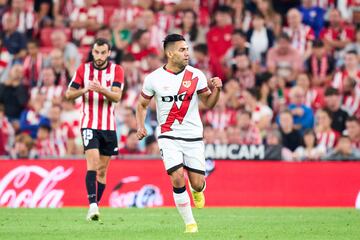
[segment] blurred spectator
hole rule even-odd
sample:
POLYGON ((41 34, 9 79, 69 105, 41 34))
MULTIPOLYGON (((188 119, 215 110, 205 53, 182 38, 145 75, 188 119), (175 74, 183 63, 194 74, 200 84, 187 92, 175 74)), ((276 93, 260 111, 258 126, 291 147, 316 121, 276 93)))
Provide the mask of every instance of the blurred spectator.
POLYGON ((340 133, 331 128, 332 121, 331 117, 331 113, 328 111, 323 109, 319 109, 316 113, 316 122, 315 131, 317 139, 318 144, 319 144, 323 146, 328 150, 334 147, 336 147, 335 146, 340 135, 340 133))
POLYGON ((34 87, 38 85, 38 81, 40 77, 40 73, 45 64, 45 60, 44 56, 40 53, 39 45, 37 40, 32 39, 27 42, 27 48, 28 54, 25 58, 23 63, 24 73, 24 85, 29 86, 30 88, 34 87))
POLYGON ((30 100, 30 101, 28 105, 28 109, 24 110, 21 114, 20 121, 20 131, 28 133, 33 139, 35 139, 40 125, 47 125, 50 129, 50 126, 49 119, 40 113, 42 109, 44 100, 44 95, 43 97, 40 93, 30 100))
POLYGON ((265 18, 265 22, 266 26, 274 32, 275 36, 279 36, 281 32, 281 28, 282 22, 281 17, 278 13, 274 11, 273 7, 273 3, 272 0, 259 0, 255 1, 258 11, 262 13, 263 14, 265 18))
POLYGON ((56 150, 55 146, 52 143, 50 137, 51 128, 49 124, 50 123, 41 123, 38 128, 37 134, 35 142, 37 156, 40 158, 59 157, 56 150))
POLYGON ((183 35, 189 47, 189 51, 190 59, 194 59, 194 46, 198 44, 205 43, 205 29, 198 27, 197 16, 196 12, 192 9, 188 9, 188 10, 183 11, 181 22, 179 26, 180 27, 175 29, 171 32, 183 35))
POLYGON ((344 131, 351 141, 353 147, 359 149, 360 149, 360 122, 358 118, 354 117, 349 117, 346 122, 346 130, 344 131))
MULTIPOLYGON (((123 54, 123 48, 128 44, 124 44, 122 41, 119 46, 115 40, 115 44, 112 44, 111 47, 111 53, 109 59, 111 61, 117 64, 118 64, 121 62, 123 54)), ((110 28, 106 26, 102 26, 96 33, 96 38, 101 38, 105 39, 109 42, 113 41, 112 40, 112 32, 110 28)), ((87 59, 87 62, 89 62, 93 60, 93 57, 90 49, 87 59)), ((113 34, 116 35, 116 34, 117 33, 113 34)))
POLYGON ((31 89, 31 98, 35 98, 36 95, 40 94, 44 96, 44 106, 43 104, 42 109, 41 113, 45 115, 46 115, 48 111, 51 107, 54 101, 60 98, 62 98, 63 95, 65 90, 65 86, 60 86, 62 85, 55 86, 55 76, 54 72, 52 68, 44 68, 41 72, 40 81, 39 79, 38 87, 35 87, 31 89))
POLYGON ((216 135, 216 131, 212 126, 211 124, 204 124, 204 143, 207 144, 217 144, 218 142, 218 137, 216 135))
POLYGON ((298 50, 293 48, 291 45, 291 41, 289 36, 285 32, 279 36, 276 46, 272 47, 269 51, 267 55, 267 64, 268 70, 272 73, 285 79, 287 83, 287 85, 291 85, 296 78, 298 73, 302 70, 303 62, 302 58, 298 50))
POLYGON ((290 100, 290 105, 289 103, 288 108, 293 115, 294 125, 295 123, 294 128, 300 131, 300 132, 304 132, 304 130, 309 128, 313 128, 314 124, 314 114, 312 109, 305 105, 305 94, 304 90, 300 87, 296 86, 291 89, 289 94, 290 100))
POLYGON ((315 38, 315 34, 312 28, 310 26, 302 24, 302 16, 298 9, 292 8, 294 9, 290 9, 287 13, 287 19, 288 27, 284 27, 283 31, 289 35, 291 39, 291 43, 293 48, 298 50, 301 55, 306 59, 310 56, 311 52, 312 42, 315 38))
POLYGON ((3 41, 1 37, 0 39, 0 83, 3 83, 8 77, 9 71, 10 69, 13 56, 8 52, 7 48, 3 45, 3 41))
POLYGON ((346 136, 341 136, 336 146, 336 147, 323 157, 324 160, 359 160, 360 158, 360 152, 359 150, 352 147, 350 138, 346 136))
POLYGON ((282 145, 294 153, 295 149, 299 147, 301 143, 301 135, 299 131, 295 129, 294 130, 294 125, 292 113, 288 110, 284 110, 286 111, 281 112, 279 116, 279 125, 282 138, 282 145))
POLYGON ((354 32, 352 28, 345 24, 344 20, 342 19, 341 14, 339 10, 334 8, 329 11, 329 25, 328 27, 323 29, 320 34, 320 37, 324 42, 328 49, 329 50, 335 50, 337 51, 342 49, 354 39, 354 32))
POLYGON ((249 45, 247 42, 246 35, 243 31, 239 29, 235 29, 232 33, 231 38, 231 45, 226 52, 222 60, 224 66, 226 70, 226 73, 228 77, 235 71, 236 67, 236 62, 235 58, 240 54, 244 54, 249 55, 250 51, 249 45))
POLYGON ((324 106, 324 93, 322 88, 320 88, 312 87, 309 77, 310 76, 305 73, 300 73, 297 78, 296 85, 302 87, 305 93, 305 105, 314 110, 318 109, 324 106))
POLYGON ((23 111, 28 100, 28 91, 26 87, 22 84, 23 74, 23 69, 21 65, 16 64, 11 68, 8 79, 4 83, 0 83, 0 103, 4 104, 5 110, 5 114, 10 122, 16 121, 15 122, 19 121, 21 112, 23 111))
POLYGON ((245 2, 242 0, 234 0, 229 2, 231 2, 230 8, 231 7, 234 12, 233 15, 234 27, 238 29, 241 29, 246 32, 247 31, 249 30, 251 23, 251 12, 246 9, 245 2))
MULTIPOLYGON (((8 11, 9 6, 8 4, 8 0, 0 0, 0 19, 2 18, 4 13, 7 11, 8 11)), ((2 24, 0 24, 0 31, 4 30, 2 28, 2 24)))
POLYGON ((226 144, 240 144, 241 132, 239 127, 237 126, 230 126, 225 129, 226 133, 226 136, 227 140, 226 144))
POLYGON ((233 28, 231 14, 232 9, 230 7, 222 5, 215 9, 214 17, 215 21, 213 26, 211 27, 206 36, 208 45, 211 68, 214 70, 213 75, 217 76, 224 79, 224 72, 221 66, 220 60, 222 59, 224 55, 231 46, 231 35, 233 31, 233 28))
POLYGON ((20 133, 15 137, 15 141, 14 146, 11 150, 10 157, 13 159, 33 159, 37 157, 36 152, 37 151, 33 148, 34 144, 34 141, 28 134, 24 133, 20 133))
POLYGON ((252 113, 252 121, 259 129, 261 131, 265 130, 271 126, 271 122, 273 115, 273 113, 270 107, 261 103, 259 100, 259 93, 257 89, 253 88, 249 89, 248 89, 243 92, 243 96, 245 104, 245 110, 246 110, 252 113))
POLYGON ((56 150, 56 156, 63 157, 67 155, 71 155, 76 154, 75 144, 74 140, 75 138, 75 134, 72 128, 72 126, 65 122, 61 122, 61 113, 62 109, 60 105, 55 105, 50 108, 48 115, 49 121, 50 119, 50 124, 51 130, 49 138, 50 138, 50 142, 56 150))
POLYGON ((159 147, 157 143, 156 137, 154 135, 150 135, 145 138, 145 154, 154 155, 160 155, 160 152, 159 147))
POLYGON ((137 29, 142 30, 146 30, 149 34, 149 42, 148 40, 147 45, 150 49, 152 47, 156 49, 162 49, 162 42, 165 37, 166 36, 164 31, 158 26, 153 11, 149 9, 145 9, 147 10, 142 11, 138 19, 137 24, 137 29))
POLYGON ((95 38, 96 31, 100 28, 104 21, 104 10, 102 5, 98 4, 98 0, 84 0, 84 6, 80 7, 76 7, 72 12, 69 18, 70 20, 70 26, 72 29, 73 34, 73 38, 79 45, 88 46, 92 44, 95 38))
POLYGON ((139 16, 142 11, 142 9, 134 4, 133 1, 129 0, 118 0, 119 4, 118 3, 119 7, 115 9, 111 17, 110 18, 110 22, 112 27, 115 28, 116 25, 121 24, 121 28, 130 29, 134 29, 136 25, 136 20, 139 16))
POLYGON ((265 80, 258 84, 260 84, 260 101, 264 104, 268 105, 273 111, 275 115, 280 112, 286 109, 287 108, 288 90, 286 86, 285 80, 282 78, 277 76, 273 76, 272 74, 268 72, 267 75, 269 75, 266 80, 265 80))
POLYGON ((24 34, 16 30, 17 26, 17 21, 15 13, 9 12, 8 12, 4 14, 2 19, 3 31, 0 32, 0 36, 2 40, 4 46, 9 52, 9 53, 13 55, 14 61, 21 62, 21 58, 22 59, 25 57, 26 53, 26 38, 24 34))
POLYGON ((60 49, 63 53, 65 65, 68 70, 69 70, 70 74, 73 74, 79 65, 80 63, 80 56, 77 47, 72 43, 67 41, 67 38, 65 34, 62 30, 56 30, 52 32, 51 37, 52 44, 54 48, 56 48, 60 49))
POLYGON ((252 28, 247 32, 247 39, 250 45, 250 57, 251 61, 256 63, 260 66, 265 66, 266 62, 266 54, 269 48, 271 48, 274 44, 275 39, 274 34, 270 29, 266 28, 265 21, 265 17, 260 13, 258 13, 253 16, 252 28))
POLYGON ((34 35, 34 31, 37 27, 35 21, 35 15, 32 9, 27 8, 26 5, 26 1, 24 0, 12 0, 11 3, 10 12, 16 15, 17 23, 17 31, 18 31, 24 34, 29 38, 30 38, 34 35))
POLYGON ((156 20, 157 24, 161 30, 165 33, 167 33, 174 29, 176 22, 175 24, 176 18, 176 4, 180 1, 178 0, 158 0, 154 2, 153 10, 154 9, 156 13, 156 20), (156 4, 159 4, 159 10, 156 9, 156 4))
POLYGON ((355 38, 355 42, 352 42, 347 45, 346 46, 344 50, 346 52, 352 51, 356 52, 356 53, 358 57, 358 62, 360 59, 359 60, 360 56, 360 28, 357 28, 355 38))
POLYGON ((312 86, 321 86, 328 85, 332 78, 333 73, 335 68, 335 60, 332 55, 327 52, 325 48, 324 43, 320 40, 315 40, 313 43, 312 53, 305 63, 306 69, 311 74, 312 78, 312 86))
POLYGON ((325 155, 326 151, 326 147, 322 145, 318 145, 317 142, 316 135, 313 129, 306 129, 303 135, 302 141, 302 145, 297 148, 296 149, 294 153, 294 159, 302 161, 314 160, 318 160, 325 155))
POLYGON ((340 133, 344 131, 345 129, 345 123, 348 117, 348 113, 341 109, 341 97, 337 89, 335 89, 331 87, 330 87, 325 90, 325 108, 331 115, 332 122, 331 127, 335 130, 340 133))
POLYGON ((129 53, 133 55, 136 61, 138 61, 142 64, 140 65, 142 68, 146 68, 146 63, 144 63, 145 59, 144 59, 147 55, 152 54, 159 54, 158 49, 149 45, 150 39, 150 33, 146 30, 139 30, 134 33, 133 37, 133 41, 131 45, 129 45, 128 49, 127 49, 129 53))
POLYGON ((54 14, 53 16, 54 11, 53 6, 54 5, 53 0, 35 0, 34 3, 34 10, 36 14, 36 18, 35 16, 37 27, 40 28, 49 27, 53 26, 54 18, 54 14))
POLYGON ((240 139, 239 144, 246 145, 258 145, 262 143, 262 138, 259 130, 251 121, 251 113, 247 111, 242 111, 238 113, 237 118, 237 126, 240 130, 240 134, 239 135, 240 139))
POLYGON ((49 57, 49 67, 53 69, 55 76, 55 85, 58 86, 62 86, 64 87, 68 85, 71 79, 70 73, 68 69, 66 68, 64 60, 63 52, 59 49, 55 48, 50 52, 49 57))
POLYGON ((255 75, 251 67, 251 63, 248 57, 243 53, 241 53, 235 57, 235 66, 234 71, 232 75, 232 78, 236 79, 237 83, 238 82, 241 89, 251 88, 254 87, 255 83, 255 75))
POLYGON ((203 116, 203 121, 207 124, 211 125, 213 128, 218 129, 224 129, 229 126, 233 126, 236 125, 236 111, 227 107, 227 100, 225 96, 221 95, 216 105, 213 109, 206 111, 206 112, 203 116))
POLYGON ((324 25, 324 20, 325 10, 317 6, 316 5, 313 0, 302 0, 302 4, 299 8, 300 13, 301 11, 302 17, 302 22, 307 25, 311 27, 314 31, 315 32, 315 36, 318 37, 324 25))
POLYGON ((5 155, 5 153, 9 153, 14 141, 14 134, 15 134, 14 130, 12 126, 8 120, 5 114, 5 109, 4 105, 0 104, 0 155, 5 155))
POLYGON ((194 46, 194 57, 191 61, 193 66, 201 70, 205 75, 208 79, 210 79, 212 75, 211 73, 210 64, 210 60, 208 54, 208 48, 206 44, 199 44, 194 46))
POLYGON ((333 87, 338 89, 340 93, 343 93, 344 89, 344 80, 349 77, 353 78, 356 82, 356 88, 360 88, 360 71, 358 58, 357 53, 353 51, 350 51, 345 54, 344 64, 344 68, 341 70, 337 71, 333 78, 332 85, 333 87))
POLYGON ((281 133, 276 129, 270 129, 266 134, 266 139, 265 141, 267 145, 267 147, 265 151, 265 154, 269 160, 278 160, 291 161, 293 160, 292 153, 291 151, 282 145, 281 133))
MULTIPOLYGON (((274 4, 274 8, 276 12, 277 12, 284 18, 289 10, 293 8, 295 8, 300 5, 301 1, 302 0, 276 0, 276 4, 274 4)), ((285 22, 285 19, 282 21, 285 22)))
POLYGON ((139 141, 136 135, 137 131, 138 130, 132 129, 130 129, 128 133, 126 138, 125 145, 121 148, 119 150, 119 155, 132 154, 142 154, 142 153, 139 147, 139 141))
POLYGON ((342 100, 340 103, 341 107, 344 111, 346 111, 349 116, 353 116, 360 117, 360 89, 355 79, 351 77, 348 77, 344 79, 343 93, 342 100))

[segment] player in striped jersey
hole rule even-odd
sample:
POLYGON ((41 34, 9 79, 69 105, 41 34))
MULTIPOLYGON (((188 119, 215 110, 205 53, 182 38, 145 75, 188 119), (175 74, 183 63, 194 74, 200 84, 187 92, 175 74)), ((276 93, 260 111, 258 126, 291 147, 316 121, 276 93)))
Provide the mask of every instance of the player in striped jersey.
POLYGON ((99 220, 99 214, 98 203, 100 200, 105 188, 107 170, 111 155, 116 155, 118 151, 114 111, 115 104, 120 101, 124 84, 124 77, 123 70, 120 66, 107 61, 111 53, 110 48, 110 44, 104 39, 96 39, 92 47, 93 61, 80 65, 70 83, 66 95, 67 100, 72 100, 82 96, 82 110, 81 131, 87 164, 86 185, 90 207, 86 220, 99 220))
POLYGON ((137 118, 138 130, 137 135, 139 139, 144 138, 147 134, 144 124, 146 114, 146 110, 153 96, 156 102, 157 116, 159 124, 157 131, 158 142, 165 167, 170 177, 173 187, 173 195, 176 206, 185 223, 186 228, 185 232, 197 232, 198 228, 192 214, 190 199, 186 189, 186 183, 184 175, 184 167, 187 171, 191 190, 193 197, 195 207, 200 208, 204 208, 205 200, 203 192, 206 186, 204 177, 205 173, 205 163, 204 144, 202 140, 203 134, 203 127, 199 113, 199 100, 209 108, 213 108, 217 102, 219 98, 222 86, 222 82, 220 78, 216 77, 209 79, 213 86, 213 92, 208 87, 207 80, 204 74, 200 70, 188 65, 189 61, 189 49, 183 36, 176 34, 171 34, 166 37, 164 41, 164 48, 167 59, 167 64, 157 69, 145 77, 142 92, 137 107, 137 118))

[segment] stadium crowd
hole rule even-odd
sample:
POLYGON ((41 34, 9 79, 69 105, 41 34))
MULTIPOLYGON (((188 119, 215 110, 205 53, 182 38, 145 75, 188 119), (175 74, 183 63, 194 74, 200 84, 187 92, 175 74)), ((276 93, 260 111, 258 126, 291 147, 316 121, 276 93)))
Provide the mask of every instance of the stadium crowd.
POLYGON ((168 33, 182 33, 188 42, 191 64, 204 72, 206 76, 219 76, 224 82, 223 94, 214 110, 206 110, 203 106, 201 115, 204 123, 204 142, 210 144, 277 144, 283 146, 283 159, 291 161, 330 159, 360 159, 360 0, 337 0, 214 0, 210 1, 188 0, 27 0, 0 0, 0 154, 12 158, 56 158, 83 154, 79 125, 81 113, 80 103, 64 100, 64 92, 80 62, 91 61, 90 46, 96 37, 108 39, 112 44, 111 60, 123 66, 126 83, 122 101, 117 107, 117 130, 119 141, 119 154, 159 154, 155 135, 156 115, 154 102, 147 116, 146 124, 150 136, 140 142, 136 138, 135 107, 144 77, 163 64, 162 41, 168 33))

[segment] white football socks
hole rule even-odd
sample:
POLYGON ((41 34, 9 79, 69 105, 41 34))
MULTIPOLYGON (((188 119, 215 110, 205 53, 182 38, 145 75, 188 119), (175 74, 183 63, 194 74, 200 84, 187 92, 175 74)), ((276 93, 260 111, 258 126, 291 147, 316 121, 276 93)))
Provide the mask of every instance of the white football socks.
POLYGON ((186 224, 191 224, 195 223, 195 221, 192 212, 190 199, 187 191, 185 191, 181 193, 177 193, 173 192, 174 201, 177 208, 179 212, 185 223, 186 224))

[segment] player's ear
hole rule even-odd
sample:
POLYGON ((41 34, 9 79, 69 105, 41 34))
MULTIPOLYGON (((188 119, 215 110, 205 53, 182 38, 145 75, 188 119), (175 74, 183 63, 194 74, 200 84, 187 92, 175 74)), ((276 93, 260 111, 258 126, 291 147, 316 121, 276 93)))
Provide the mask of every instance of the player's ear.
POLYGON ((173 55, 172 51, 167 50, 166 52, 165 50, 165 54, 167 58, 171 58, 173 55))

